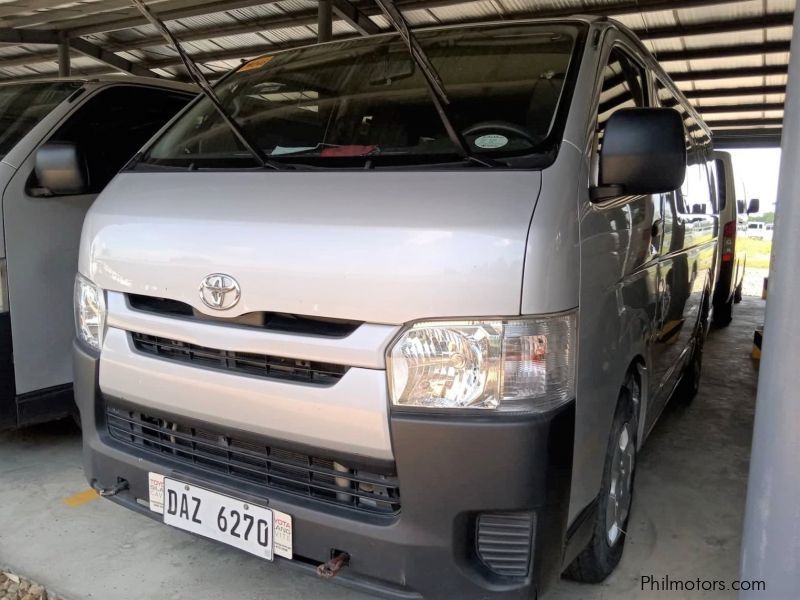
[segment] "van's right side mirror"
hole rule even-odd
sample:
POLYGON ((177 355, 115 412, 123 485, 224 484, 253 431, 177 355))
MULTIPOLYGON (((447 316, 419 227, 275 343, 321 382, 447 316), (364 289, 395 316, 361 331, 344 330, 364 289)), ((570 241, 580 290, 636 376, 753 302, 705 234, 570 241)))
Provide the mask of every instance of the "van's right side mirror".
POLYGON ((616 111, 608 120, 605 127, 599 158, 599 183, 591 191, 591 199, 596 202, 619 196, 653 194, 672 192, 682 186, 686 171, 686 143, 681 115, 672 108, 627 108, 616 111))
POLYGON ((751 199, 747 208, 747 214, 754 214, 759 212, 760 206, 760 200, 756 198, 751 199))
POLYGON ((49 142, 40 147, 35 154, 34 169, 38 182, 38 186, 42 191, 42 195, 77 195, 86 193, 88 189, 88 180, 86 164, 76 144, 65 142, 49 142))

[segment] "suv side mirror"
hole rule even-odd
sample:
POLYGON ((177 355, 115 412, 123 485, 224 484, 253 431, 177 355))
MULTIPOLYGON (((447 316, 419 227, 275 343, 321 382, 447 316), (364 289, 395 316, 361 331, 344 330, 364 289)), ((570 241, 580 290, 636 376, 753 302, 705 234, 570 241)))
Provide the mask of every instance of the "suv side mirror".
POLYGON ((683 123, 680 114, 672 108, 627 108, 616 111, 606 122, 599 159, 599 185, 591 190, 592 201, 598 201, 623 195, 655 194, 671 192, 681 187, 685 178, 686 168, 686 146, 683 123))
POLYGON ((754 214, 759 212, 760 204, 760 200, 755 198, 751 199, 747 208, 747 214, 754 214))
POLYGON ((76 195, 86 193, 88 189, 88 179, 85 161, 76 145, 68 142, 51 142, 43 145, 36 151, 34 168, 39 187, 43 189, 44 195, 76 195))

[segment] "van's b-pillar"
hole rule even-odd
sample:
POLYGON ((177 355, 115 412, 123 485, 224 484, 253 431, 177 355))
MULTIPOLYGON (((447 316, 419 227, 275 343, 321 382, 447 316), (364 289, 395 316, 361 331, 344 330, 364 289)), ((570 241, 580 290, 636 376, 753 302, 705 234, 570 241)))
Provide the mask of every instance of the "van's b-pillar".
POLYGON ((764 580, 766 588, 740 592, 739 599, 796 598, 800 585, 800 530, 797 523, 800 492, 799 443, 796 426, 800 421, 800 345, 800 323, 797 300, 800 289, 800 272, 797 268, 797 259, 800 255, 800 179, 797 175, 800 156, 800 12, 796 10, 783 125, 782 151, 767 305, 759 380, 742 549, 741 580, 764 580))

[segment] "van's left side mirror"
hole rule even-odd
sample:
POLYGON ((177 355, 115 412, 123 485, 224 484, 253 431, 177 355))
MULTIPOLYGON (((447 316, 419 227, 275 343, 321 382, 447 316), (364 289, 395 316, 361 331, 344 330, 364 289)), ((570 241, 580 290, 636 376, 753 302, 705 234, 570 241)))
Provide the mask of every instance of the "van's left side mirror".
POLYGON ((747 210, 747 214, 754 214, 759 212, 760 206, 760 200, 756 198, 750 200, 747 210))
POLYGON ((88 177, 85 162, 78 148, 75 144, 67 142, 51 142, 45 144, 38 149, 35 156, 34 170, 38 181, 39 195, 77 195, 87 193, 88 189, 88 177))
POLYGON ((616 111, 608 120, 605 127, 599 158, 599 183, 591 192, 591 200, 598 201, 625 195, 640 195, 672 192, 682 186, 686 171, 686 146, 683 124, 680 114, 672 108, 627 108, 616 111))

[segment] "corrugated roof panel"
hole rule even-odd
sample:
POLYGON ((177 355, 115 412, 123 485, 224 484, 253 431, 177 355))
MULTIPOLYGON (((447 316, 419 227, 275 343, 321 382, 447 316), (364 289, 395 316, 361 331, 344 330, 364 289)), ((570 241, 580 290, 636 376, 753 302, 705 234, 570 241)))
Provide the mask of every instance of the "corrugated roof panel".
POLYGON ((765 85, 785 85, 788 79, 787 75, 771 75, 763 78, 765 85))
POLYGON ((753 29, 754 30, 743 31, 732 33, 722 33, 698 35, 687 36, 680 38, 688 49, 724 47, 747 44, 759 44, 763 42, 763 30, 753 29))
POLYGON ((784 103, 784 94, 770 94, 765 96, 764 94, 747 94, 742 96, 730 97, 725 96, 719 97, 711 97, 707 98, 693 99, 692 102, 700 106, 736 106, 745 103, 784 103))
POLYGON ((683 38, 667 38, 663 39, 644 40, 645 44, 651 52, 680 51, 684 49, 683 38))
POLYGON ((762 16, 764 13, 762 0, 748 0, 716 5, 701 4, 696 7, 684 7, 677 9, 678 18, 679 22, 683 24, 700 23, 725 19, 738 19, 762 16))
MULTIPOLYGON (((710 123, 721 120, 757 119, 765 118, 765 111, 740 111, 742 112, 720 113, 709 113, 703 114, 703 119, 710 123)), ((782 110, 776 117, 781 117, 782 110)), ((768 118, 775 118, 774 116, 768 118)))
POLYGON ((764 116, 767 118, 783 118, 784 114, 784 110, 766 110, 768 111, 764 111, 764 116))
POLYGON ((782 53, 773 53, 765 55, 765 65, 789 65, 789 59, 790 55, 787 51, 782 53))
POLYGON ((238 47, 246 47, 259 45, 263 45, 267 43, 271 43, 266 37, 255 33, 248 33, 246 34, 230 35, 222 37, 217 37, 213 38, 213 43, 224 49, 234 49, 238 47))
POLYGON ((701 90, 714 89, 729 89, 741 87, 748 87, 765 85, 764 77, 758 76, 753 77, 742 77, 722 79, 706 80, 700 80, 692 82, 681 82, 679 86, 683 89, 697 89, 701 90))
POLYGON ((466 4, 431 9, 430 11, 438 21, 445 23, 453 23, 470 20, 490 20, 499 18, 501 15, 492 3, 488 1, 482 1, 478 2, 470 2, 466 4))
POLYGON ((778 27, 765 29, 766 41, 784 41, 791 40, 792 34, 792 26, 784 26, 778 27))
MULTIPOLYGON (((762 55, 751 55, 749 56, 743 56, 719 58, 713 58, 693 59, 689 61, 690 71, 718 69, 728 69, 750 67, 758 67, 764 64, 762 55)), ((672 63, 667 61, 666 66, 672 63)))
MULTIPOLYGON (((421 9, 419 10, 405 10, 403 13, 410 25, 414 27, 419 27, 435 25, 439 23, 436 18, 434 18, 428 10, 421 9)), ((388 21, 381 15, 379 18, 382 29, 388 29, 391 27, 388 21)))
POLYGON ((315 28, 303 27, 292 27, 266 31, 262 33, 270 42, 284 44, 305 40, 314 40, 316 37, 315 28))

